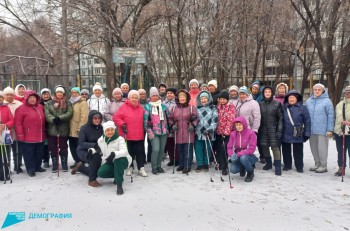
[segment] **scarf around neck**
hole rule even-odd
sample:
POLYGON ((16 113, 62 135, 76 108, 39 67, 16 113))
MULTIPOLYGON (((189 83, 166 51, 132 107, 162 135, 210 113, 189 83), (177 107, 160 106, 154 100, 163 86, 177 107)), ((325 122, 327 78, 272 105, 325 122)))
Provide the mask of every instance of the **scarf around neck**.
POLYGON ((74 104, 80 101, 81 97, 82 96, 78 96, 76 97, 72 97, 68 100, 73 104, 74 104))
POLYGON ((165 120, 164 119, 164 114, 162 108, 162 104, 161 100, 156 101, 158 102, 149 102, 152 107, 152 114, 155 115, 159 115, 161 121, 165 120), (157 111, 157 106, 160 109, 158 110, 157 111))
POLYGON ((66 109, 66 103, 64 97, 61 99, 59 99, 55 96, 53 100, 53 104, 55 109, 61 108, 62 109, 66 109))

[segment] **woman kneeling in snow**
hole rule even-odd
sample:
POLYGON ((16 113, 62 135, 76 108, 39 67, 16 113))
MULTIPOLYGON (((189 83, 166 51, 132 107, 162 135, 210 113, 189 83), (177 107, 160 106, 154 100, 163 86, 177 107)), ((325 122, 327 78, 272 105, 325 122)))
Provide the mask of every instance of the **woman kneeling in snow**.
POLYGON ((258 159, 254 154, 255 148, 256 150, 257 139, 256 135, 254 131, 248 128, 247 121, 243 116, 238 116, 234 121, 235 126, 235 130, 231 133, 229 141, 227 147, 227 153, 230 158, 232 163, 230 168, 230 172, 235 173, 233 174, 240 172, 240 176, 244 177, 247 170, 247 177, 245 178, 245 182, 249 182, 253 181, 255 164, 258 159))
POLYGON ((113 121, 109 121, 105 123, 104 122, 103 127, 104 135, 98 139, 97 143, 101 150, 102 157, 106 162, 99 169, 97 175, 101 178, 114 178, 114 182, 117 186, 117 195, 123 195, 123 190, 122 186, 123 180, 124 170, 130 166, 132 159, 127 150, 126 144, 124 138, 118 135, 116 128, 113 121))

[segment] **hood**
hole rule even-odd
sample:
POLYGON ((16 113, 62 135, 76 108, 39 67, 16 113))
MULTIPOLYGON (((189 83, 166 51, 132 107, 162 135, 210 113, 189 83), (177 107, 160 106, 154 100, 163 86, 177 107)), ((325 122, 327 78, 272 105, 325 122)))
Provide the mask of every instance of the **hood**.
POLYGON ((265 95, 264 97, 264 93, 265 89, 270 89, 272 93, 271 96, 270 100, 271 99, 272 100, 274 95, 274 91, 272 87, 270 86, 264 86, 261 94, 262 94, 263 99, 266 100, 265 95))
POLYGON ((303 101, 302 95, 296 90, 291 90, 286 94, 285 98, 285 102, 288 102, 288 97, 292 94, 298 95, 297 96, 297 101, 302 103, 303 101))
MULTIPOLYGON (((318 99, 325 98, 329 98, 329 95, 327 91, 325 91, 318 97, 316 98, 318 99)), ((315 95, 314 97, 314 92, 312 92, 310 97, 316 99, 315 95)))
POLYGON ((15 88, 15 92, 17 92, 19 87, 24 87, 25 90, 27 90, 25 86, 25 85, 22 84, 18 84, 15 88))
MULTIPOLYGON (((89 113, 88 118, 88 122, 87 123, 91 125, 92 125, 93 120, 92 117, 97 114, 101 116, 101 118, 103 118, 101 113, 99 111, 95 110, 91 110, 89 113)), ((102 124, 102 120, 101 119, 101 123, 100 126, 102 124)))
POLYGON ((24 97, 26 104, 27 102, 27 100, 29 96, 33 95, 35 96, 37 100, 37 104, 39 104, 41 99, 40 98, 40 97, 35 91, 31 90, 26 90, 24 97))
POLYGON ((286 83, 280 82, 282 83, 277 84, 275 92, 277 96, 278 94, 278 90, 279 86, 283 85, 283 87, 284 85, 286 89, 286 93, 288 93, 289 89, 288 85, 286 83))
POLYGON ((251 90, 252 86, 256 84, 258 84, 261 91, 262 89, 263 84, 258 80, 256 80, 250 85, 249 89, 251 90))
POLYGON ((187 107, 185 106, 188 106, 191 99, 191 97, 188 91, 183 89, 182 89, 178 91, 176 95, 175 100, 176 104, 180 104, 178 99, 178 95, 182 92, 186 94, 187 98, 187 100, 185 104, 181 106, 187 107))
POLYGON ((243 124, 243 131, 245 131, 248 127, 247 121, 246 121, 245 117, 241 116, 237 117, 236 117, 234 121, 234 123, 239 122, 243 124))
POLYGON ((242 102, 246 102, 252 100, 254 100, 252 95, 250 95, 252 94, 248 95, 246 99, 243 101, 239 98, 238 97, 238 101, 242 103, 242 102))
POLYGON ((202 91, 201 91, 196 98, 196 102, 198 107, 199 107, 203 106, 201 102, 200 101, 200 97, 201 93, 205 92, 206 93, 209 95, 208 104, 206 105, 211 105, 213 104, 213 100, 212 96, 209 91, 204 91, 206 90, 202 91))

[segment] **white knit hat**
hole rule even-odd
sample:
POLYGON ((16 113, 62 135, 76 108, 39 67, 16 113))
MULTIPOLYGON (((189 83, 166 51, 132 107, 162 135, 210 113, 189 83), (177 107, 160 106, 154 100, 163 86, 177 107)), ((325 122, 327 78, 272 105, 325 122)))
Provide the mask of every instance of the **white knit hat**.
POLYGON ((325 86, 323 84, 319 83, 318 83, 314 85, 313 88, 313 89, 317 88, 321 88, 323 91, 325 88, 325 86))
POLYGON ((48 92, 51 96, 51 90, 47 88, 43 88, 40 92, 41 96, 42 95, 46 92, 48 92))
POLYGON ((212 85, 217 89, 218 86, 217 81, 218 80, 212 80, 208 82, 208 86, 211 85, 212 85))
POLYGON ((104 133, 108 128, 110 128, 116 129, 116 127, 113 121, 108 121, 102 124, 103 128, 104 133))
POLYGON ((130 90, 128 94, 128 98, 129 98, 134 94, 136 94, 138 97, 139 99, 139 92, 135 90, 130 90))
POLYGON ((127 86, 129 89, 129 85, 126 83, 122 83, 120 87, 121 88, 123 88, 123 86, 127 86))
POLYGON ((236 85, 232 85, 229 89, 229 93, 230 92, 233 90, 235 90, 237 93, 239 89, 236 85))
POLYGON ((199 88, 199 83, 197 79, 191 79, 189 83, 189 85, 190 87, 192 83, 196 83, 199 88))
POLYGON ((157 88, 155 87, 151 87, 150 90, 150 97, 154 96, 155 95, 159 96, 159 92, 157 88))
POLYGON ((7 87, 3 90, 3 95, 8 94, 15 94, 15 93, 14 89, 9 86, 7 87))
POLYGON ((65 94, 65 91, 63 87, 61 86, 57 86, 55 89, 55 93, 58 92, 63 92, 61 93, 65 94))
POLYGON ((93 88, 93 93, 96 89, 97 90, 103 91, 102 86, 98 83, 99 84, 95 84, 93 88))

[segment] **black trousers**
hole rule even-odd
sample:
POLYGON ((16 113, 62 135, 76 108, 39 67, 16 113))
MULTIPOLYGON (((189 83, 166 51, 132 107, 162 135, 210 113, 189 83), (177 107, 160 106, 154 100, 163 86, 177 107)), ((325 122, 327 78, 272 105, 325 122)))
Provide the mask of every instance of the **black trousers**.
POLYGON ((286 143, 282 142, 282 150, 284 166, 291 168, 292 166, 292 150, 291 145, 293 145, 293 153, 294 163, 297 170, 303 170, 304 165, 303 162, 303 143, 286 143))
POLYGON ((95 154, 91 158, 87 160, 89 165, 90 166, 85 166, 85 164, 81 165, 78 170, 80 172, 89 177, 89 182, 96 180, 97 176, 97 173, 101 165, 102 161, 101 155, 95 154))
MULTIPOLYGON (((134 161, 135 158, 136 160, 138 170, 140 170, 140 168, 144 167, 145 157, 145 153, 144 140, 132 141, 128 140, 127 143, 127 145, 128 151, 134 161)), ((134 168, 133 161, 130 166, 134 168)))
POLYGON ((77 153, 77 149, 79 141, 79 138, 75 137, 69 137, 69 147, 72 157, 76 163, 80 162, 81 160, 78 155, 77 153))
POLYGON ((221 170, 227 168, 227 158, 228 160, 227 153, 227 145, 229 140, 229 136, 225 136, 217 135, 215 142, 216 155, 217 161, 219 164, 219 169, 221 170))

